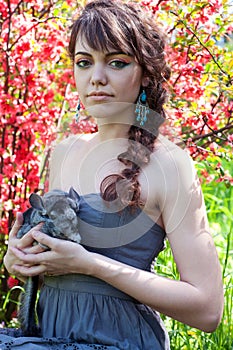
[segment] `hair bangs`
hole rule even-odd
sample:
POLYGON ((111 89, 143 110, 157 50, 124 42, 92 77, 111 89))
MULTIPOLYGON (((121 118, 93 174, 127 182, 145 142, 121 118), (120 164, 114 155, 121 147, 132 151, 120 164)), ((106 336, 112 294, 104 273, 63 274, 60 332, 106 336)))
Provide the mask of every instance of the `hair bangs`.
POLYGON ((72 31, 70 44, 69 49, 72 60, 74 56, 74 48, 77 37, 82 37, 90 48, 96 51, 102 51, 107 52, 111 50, 121 51, 130 55, 134 55, 134 51, 132 47, 131 42, 129 39, 129 34, 124 23, 124 21, 114 14, 104 13, 102 11, 101 15, 97 13, 90 12, 82 15, 79 21, 75 23, 72 31))

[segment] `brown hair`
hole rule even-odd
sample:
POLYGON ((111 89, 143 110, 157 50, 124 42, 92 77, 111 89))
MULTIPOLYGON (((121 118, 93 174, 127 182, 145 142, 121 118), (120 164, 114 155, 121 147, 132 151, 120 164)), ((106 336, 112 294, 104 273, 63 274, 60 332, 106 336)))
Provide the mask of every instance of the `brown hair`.
MULTIPOLYGON (((150 109, 156 112, 160 117, 165 118, 165 114, 163 105, 167 97, 167 93, 163 83, 170 78, 170 71, 165 59, 165 37, 156 24, 154 18, 148 13, 134 3, 126 3, 116 0, 94 0, 87 4, 79 18, 73 24, 69 45, 69 52, 72 59, 74 59, 77 35, 83 35, 91 49, 99 51, 106 51, 111 48, 133 55, 143 69, 144 76, 148 77, 149 84, 144 88, 147 96, 147 101, 150 109)), ((119 174, 114 174, 106 177, 102 182, 100 190, 103 198, 108 201, 115 200, 118 196, 123 203, 133 206, 141 205, 140 196, 140 185, 137 178, 143 165, 147 164, 154 149, 154 143, 158 133, 158 120, 149 116, 145 127, 141 127, 136 123, 130 127, 128 134, 129 136, 129 145, 128 150, 118 156, 118 160, 124 163, 127 167, 119 174)))

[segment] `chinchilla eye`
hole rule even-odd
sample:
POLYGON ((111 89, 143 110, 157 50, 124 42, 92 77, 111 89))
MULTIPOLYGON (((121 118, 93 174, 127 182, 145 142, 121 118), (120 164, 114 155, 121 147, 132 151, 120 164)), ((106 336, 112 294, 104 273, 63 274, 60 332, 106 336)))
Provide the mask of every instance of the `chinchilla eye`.
POLYGON ((53 219, 51 220, 56 219, 57 216, 55 211, 51 211, 49 215, 50 219, 53 219))

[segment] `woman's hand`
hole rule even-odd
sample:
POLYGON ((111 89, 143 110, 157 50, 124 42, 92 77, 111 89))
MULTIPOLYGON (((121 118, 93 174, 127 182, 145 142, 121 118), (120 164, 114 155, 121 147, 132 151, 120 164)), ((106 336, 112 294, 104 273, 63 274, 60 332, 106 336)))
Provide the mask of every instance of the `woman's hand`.
POLYGON ((14 271, 22 275, 29 276, 33 276, 42 274, 49 275, 60 275, 74 273, 91 274, 92 266, 92 254, 86 250, 80 245, 76 243, 51 237, 38 231, 31 232, 31 238, 35 240, 42 245, 49 246, 50 250, 39 253, 18 249, 18 247, 11 247, 12 252, 17 259, 22 263, 18 264, 17 261, 14 265, 14 271))
POLYGON ((15 254, 14 250, 20 250, 25 253, 32 253, 36 254, 41 252, 44 250, 38 245, 32 245, 35 241, 32 235, 32 233, 40 229, 41 224, 37 225, 24 236, 21 239, 17 238, 17 233, 22 225, 23 221, 23 217, 22 213, 17 213, 16 220, 9 234, 8 249, 4 257, 4 264, 9 273, 15 275, 20 279, 22 275, 14 268, 15 265, 19 266, 23 266, 24 262, 15 254))

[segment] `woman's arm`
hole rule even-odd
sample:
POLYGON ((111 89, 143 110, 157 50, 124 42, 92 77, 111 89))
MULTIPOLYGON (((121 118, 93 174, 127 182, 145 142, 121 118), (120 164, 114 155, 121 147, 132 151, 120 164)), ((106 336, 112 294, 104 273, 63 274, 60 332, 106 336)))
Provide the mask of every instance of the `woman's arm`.
MULTIPOLYGON (((91 274, 105 281, 128 294, 139 301, 150 306, 160 312, 184 323, 207 332, 211 332, 215 330, 221 320, 223 305, 223 295, 220 270, 217 255, 212 240, 204 236, 199 242, 195 243, 195 249, 198 253, 197 260, 201 255, 201 261, 194 261, 194 267, 189 268, 190 276, 187 280, 181 277, 180 281, 176 281, 133 268, 128 266, 104 257, 96 255, 94 259, 94 263, 92 267, 91 274), (197 246, 204 244, 208 249, 205 259, 200 252, 204 249, 197 246)), ((190 241, 183 244, 183 249, 187 248, 186 243, 191 244, 194 242, 190 241)))

